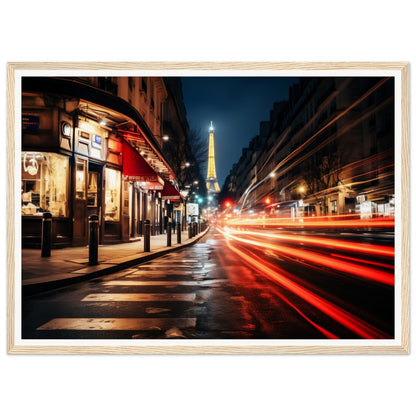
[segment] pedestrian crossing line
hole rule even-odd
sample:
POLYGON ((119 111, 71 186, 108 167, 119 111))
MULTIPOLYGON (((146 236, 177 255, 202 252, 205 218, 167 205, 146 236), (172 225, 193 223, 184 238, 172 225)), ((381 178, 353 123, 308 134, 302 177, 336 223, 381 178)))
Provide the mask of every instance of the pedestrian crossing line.
POLYGON ((185 259, 182 258, 182 254, 180 255, 176 254, 168 254, 170 255, 163 256, 163 259, 161 260, 173 261, 171 262, 186 263, 195 263, 200 262, 200 260, 195 258, 191 258, 185 259))
POLYGON ((159 281, 155 280, 149 281, 124 280, 109 281, 102 284, 105 286, 205 286, 217 283, 222 283, 218 280, 212 280, 188 281, 159 281))
POLYGON ((167 330, 174 327, 179 328, 195 328, 196 324, 196 318, 56 318, 48 322, 37 328, 37 330, 127 330, 138 331, 161 330, 167 330))
MULTIPOLYGON (((147 270, 139 270, 132 273, 130 274, 135 276, 138 275, 144 275, 161 276, 165 276, 169 274, 169 272, 167 271, 147 270)), ((191 270, 188 271, 184 270, 180 270, 180 274, 191 275, 196 273, 191 270)))
POLYGON ((179 265, 173 265, 169 263, 165 264, 149 265, 138 267, 138 270, 149 270, 156 271, 160 269, 167 269, 174 270, 178 269, 181 270, 185 269, 188 270, 201 269, 204 267, 201 265, 191 265, 187 264, 179 265))
POLYGON ((154 294, 128 293, 98 293, 96 294, 91 294, 82 299, 82 301, 112 302, 116 301, 139 302, 175 301, 190 302, 194 302, 197 294, 191 293, 184 294, 176 293, 158 293, 154 294))
POLYGON ((192 281, 155 281, 157 280, 149 281, 124 280, 118 280, 114 281, 109 281, 102 284, 105 286, 191 286, 198 285, 198 282, 192 281))
POLYGON ((182 264, 191 263, 190 266, 200 262, 200 260, 194 259, 196 260, 191 259, 185 260, 172 260, 165 258, 159 261, 161 262, 164 263, 166 263, 164 262, 176 265, 179 264, 179 265, 182 264))

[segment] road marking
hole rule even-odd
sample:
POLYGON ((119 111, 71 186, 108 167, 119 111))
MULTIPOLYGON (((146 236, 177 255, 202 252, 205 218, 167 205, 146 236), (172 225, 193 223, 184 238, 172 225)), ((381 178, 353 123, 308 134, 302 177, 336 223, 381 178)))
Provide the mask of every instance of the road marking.
MULTIPOLYGON (((139 270, 134 272, 133 271, 132 275, 148 275, 165 276, 170 273, 166 272, 168 271, 147 270, 139 270)), ((179 274, 177 273, 184 274, 194 274, 198 272, 194 272, 191 270, 188 271, 184 270, 180 270, 180 272, 176 273, 171 273, 174 274, 179 274)), ((172 272, 174 272, 173 269, 172 272)))
POLYGON ((91 294, 82 299, 82 301, 96 301, 100 302, 107 301, 130 301, 139 302, 162 301, 173 301, 194 302, 196 295, 192 293, 188 294, 172 293, 141 294, 135 293, 98 293, 96 294, 91 294))
POLYGON ((174 264, 193 263, 191 264, 200 263, 200 260, 194 260, 190 259, 186 260, 180 260, 172 259, 171 261, 168 259, 164 259, 159 261, 166 263, 168 262, 174 264))
POLYGON ((102 284, 105 286, 207 286, 219 283, 223 283, 223 281, 216 279, 206 279, 208 280, 190 281, 159 281, 155 280, 149 281, 124 280, 109 281, 102 284))
POLYGON ((139 266, 137 270, 145 270, 149 269, 153 270, 164 269, 172 269, 170 270, 179 269, 187 269, 189 270, 202 268, 204 266, 200 265, 180 264, 176 264, 166 263, 168 264, 163 264, 151 265, 151 264, 143 266, 139 266))
POLYGON ((56 318, 37 328, 37 330, 132 330, 136 331, 157 330, 166 330, 173 327, 182 328, 186 328, 195 327, 196 323, 196 318, 56 318))

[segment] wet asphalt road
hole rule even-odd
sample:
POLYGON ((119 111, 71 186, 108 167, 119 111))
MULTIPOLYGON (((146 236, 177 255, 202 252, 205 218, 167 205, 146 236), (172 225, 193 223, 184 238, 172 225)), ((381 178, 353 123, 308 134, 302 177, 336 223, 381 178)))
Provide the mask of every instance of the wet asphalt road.
MULTIPOLYGON (((326 338, 324 328, 341 338, 356 338, 357 334, 316 308, 305 300, 265 278, 261 270, 249 265, 229 247, 223 235, 212 229, 208 234, 195 245, 114 274, 32 296, 24 297, 22 301, 22 339, 29 339, 257 339, 303 339, 326 338)), ((391 308, 378 308, 381 301, 391 302, 392 290, 381 285, 373 285, 350 279, 331 286, 332 272, 314 267, 306 267, 295 259, 289 261, 258 249, 258 257, 285 264, 295 273, 306 276, 316 286, 321 281, 337 294, 328 293, 328 299, 340 298, 344 289, 354 301, 344 302, 343 307, 351 306, 350 312, 359 315, 361 319, 368 320, 386 333, 393 333, 391 308), (374 307, 367 306, 367 295, 375 298, 374 307), (365 293, 365 297, 354 294, 358 291, 365 293)))

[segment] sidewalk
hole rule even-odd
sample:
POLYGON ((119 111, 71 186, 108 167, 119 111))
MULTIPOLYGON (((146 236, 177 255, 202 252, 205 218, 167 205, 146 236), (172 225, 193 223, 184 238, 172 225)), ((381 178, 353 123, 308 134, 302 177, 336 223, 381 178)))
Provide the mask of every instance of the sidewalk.
POLYGON ((142 236, 139 241, 108 245, 99 245, 98 250, 98 265, 88 266, 89 256, 88 246, 80 247, 73 247, 51 250, 51 257, 41 257, 41 249, 22 249, 22 290, 25 295, 55 288, 88 279, 116 272, 126 268, 134 266, 161 256, 169 252, 181 249, 195 243, 209 231, 208 227, 205 231, 192 238, 188 238, 188 231, 182 231, 181 236, 181 244, 177 244, 177 234, 172 234, 171 247, 167 247, 167 235, 163 234, 150 237, 150 252, 144 252, 144 240, 142 236))

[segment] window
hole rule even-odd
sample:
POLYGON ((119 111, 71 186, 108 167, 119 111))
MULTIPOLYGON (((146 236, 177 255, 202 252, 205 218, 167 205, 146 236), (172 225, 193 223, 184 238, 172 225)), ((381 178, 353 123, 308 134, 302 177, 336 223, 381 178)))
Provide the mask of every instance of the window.
POLYGON ((22 215, 42 215, 43 212, 48 211, 55 217, 68 217, 68 194, 69 172, 69 159, 65 156, 53 153, 31 152, 22 152, 22 181, 21 185, 22 203, 22 215))
POLYGON ((76 164, 76 198, 85 200, 86 198, 86 179, 87 161, 83 159, 78 159, 77 157, 76 164))
POLYGON ((89 172, 88 175, 88 191, 87 206, 92 207, 97 207, 98 199, 98 172, 89 172))
POLYGON ((120 183, 121 175, 120 171, 115 170, 110 168, 106 168, 105 173, 105 221, 120 221, 120 183))

